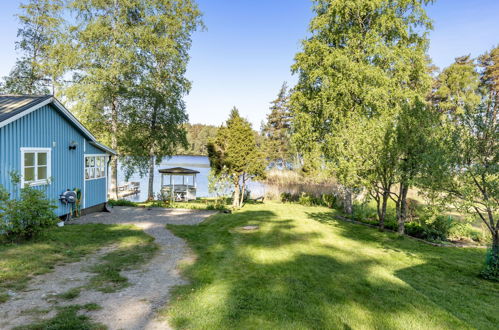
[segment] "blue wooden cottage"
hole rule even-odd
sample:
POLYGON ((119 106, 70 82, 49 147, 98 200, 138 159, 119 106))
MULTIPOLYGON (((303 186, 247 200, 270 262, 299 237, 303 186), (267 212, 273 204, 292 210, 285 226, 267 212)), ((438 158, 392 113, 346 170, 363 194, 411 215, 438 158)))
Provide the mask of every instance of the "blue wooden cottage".
POLYGON ((46 190, 48 198, 56 201, 57 208, 56 214, 60 216, 68 213, 68 207, 59 201, 59 195, 68 189, 80 188, 82 194, 81 207, 84 212, 101 210, 107 201, 108 181, 108 166, 111 156, 116 154, 113 150, 99 143, 91 133, 58 101, 52 96, 24 96, 0 95, 0 182, 11 194, 17 190, 11 180, 11 175, 13 171, 21 176, 21 186, 29 185, 39 187, 46 190))

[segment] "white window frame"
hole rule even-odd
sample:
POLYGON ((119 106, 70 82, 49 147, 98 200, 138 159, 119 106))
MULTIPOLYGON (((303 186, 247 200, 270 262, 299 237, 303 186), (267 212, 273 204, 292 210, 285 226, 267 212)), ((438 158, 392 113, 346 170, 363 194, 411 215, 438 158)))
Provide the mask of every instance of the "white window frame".
POLYGON ((107 163, 107 156, 104 154, 85 154, 84 157, 84 171, 83 176, 84 174, 84 180, 87 181, 102 179, 107 178, 107 169, 106 171, 107 163), (95 168, 100 168, 104 174, 103 176, 95 177, 86 179, 86 173, 88 168, 93 168, 95 174, 95 168), (86 165, 86 161, 87 157, 101 157, 103 162, 101 166, 97 167, 96 164, 97 162, 95 158, 94 162, 94 166, 92 167, 87 167, 86 165))
POLYGON ((51 172, 51 148, 31 148, 23 147, 20 148, 21 154, 21 187, 25 187, 27 185, 31 186, 46 185, 50 184, 51 172), (35 171, 34 170, 35 180, 33 181, 27 181, 24 179, 25 165, 24 161, 25 161, 25 153, 35 153, 34 165, 35 171), (38 153, 47 153, 47 178, 45 179, 38 180, 37 175, 38 177, 38 167, 37 165, 38 153))

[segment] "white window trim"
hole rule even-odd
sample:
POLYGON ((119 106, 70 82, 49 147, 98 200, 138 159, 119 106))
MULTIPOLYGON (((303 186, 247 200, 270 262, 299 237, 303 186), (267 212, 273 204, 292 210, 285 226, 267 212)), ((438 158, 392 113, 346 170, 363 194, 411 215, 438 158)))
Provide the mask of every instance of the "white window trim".
MULTIPOLYGON (((47 152, 47 179, 33 181, 29 182, 30 187, 31 186, 46 185, 50 184, 51 172, 51 148, 33 148, 24 147, 20 148, 21 154, 21 187, 25 187, 25 185, 29 183, 24 180, 24 153, 30 153, 47 152)), ((35 164, 35 168, 36 166, 38 164, 35 164)))
MULTIPOLYGON (((83 176, 85 181, 90 181, 95 180, 106 179, 107 181, 107 169, 106 171, 107 164, 106 160, 107 156, 106 154, 84 154, 84 171, 83 176), (102 166, 104 169, 104 176, 103 176, 96 178, 92 178, 86 179, 86 168, 87 170, 86 163, 86 158, 89 157, 103 157, 104 159, 104 166, 102 166)), ((95 165, 94 168, 97 168, 95 165)))

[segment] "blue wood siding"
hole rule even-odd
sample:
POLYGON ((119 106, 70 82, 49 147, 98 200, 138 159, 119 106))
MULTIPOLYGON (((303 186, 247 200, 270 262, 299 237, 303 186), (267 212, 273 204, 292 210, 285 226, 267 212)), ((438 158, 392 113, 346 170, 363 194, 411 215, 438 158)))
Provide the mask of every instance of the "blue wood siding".
POLYGON ((85 150, 85 154, 100 154, 105 155, 105 153, 100 149, 90 144, 90 143, 87 139, 86 141, 85 150))
MULTIPOLYGON (((49 104, 5 126, 0 129, 0 183, 11 193, 19 190, 10 183, 9 171, 16 171, 21 174, 21 148, 51 148, 51 175, 52 181, 49 185, 39 186, 39 189, 45 189, 49 199, 55 200, 57 206, 56 215, 63 215, 67 213, 66 208, 58 200, 60 194, 67 189, 79 188, 83 190, 84 180, 84 150, 83 146, 85 142, 84 136, 62 115, 49 104), (75 150, 69 150, 69 146, 72 141, 77 142, 78 146, 75 150)), ((94 180, 97 181, 104 181, 104 186, 96 181, 95 186, 102 187, 103 191, 98 194, 92 192, 92 203, 105 202, 106 189, 105 180, 94 180)), ((90 186, 94 188, 93 182, 90 186)))
POLYGON ((106 178, 101 178, 99 179, 87 180, 85 183, 85 206, 86 208, 100 204, 106 201, 107 194, 106 183, 106 178))

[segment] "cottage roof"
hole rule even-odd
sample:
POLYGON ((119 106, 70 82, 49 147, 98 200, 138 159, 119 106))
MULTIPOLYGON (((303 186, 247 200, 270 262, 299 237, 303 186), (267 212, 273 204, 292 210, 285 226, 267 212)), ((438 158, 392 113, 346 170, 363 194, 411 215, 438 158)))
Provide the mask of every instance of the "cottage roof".
POLYGON ((42 102, 46 101, 52 97, 51 95, 38 96, 18 95, 0 95, 0 123, 8 119, 20 114, 25 111, 42 102))
POLYGON ((76 127, 78 128, 85 137, 89 139, 91 144, 102 150, 114 155, 117 153, 108 147, 98 142, 96 138, 78 121, 74 115, 70 112, 56 99, 51 95, 36 96, 28 95, 0 95, 0 128, 34 111, 48 104, 51 104, 76 127))
POLYGON ((173 167, 175 168, 161 169, 158 171, 163 174, 183 175, 197 174, 201 172, 195 170, 183 168, 181 167, 173 167))

